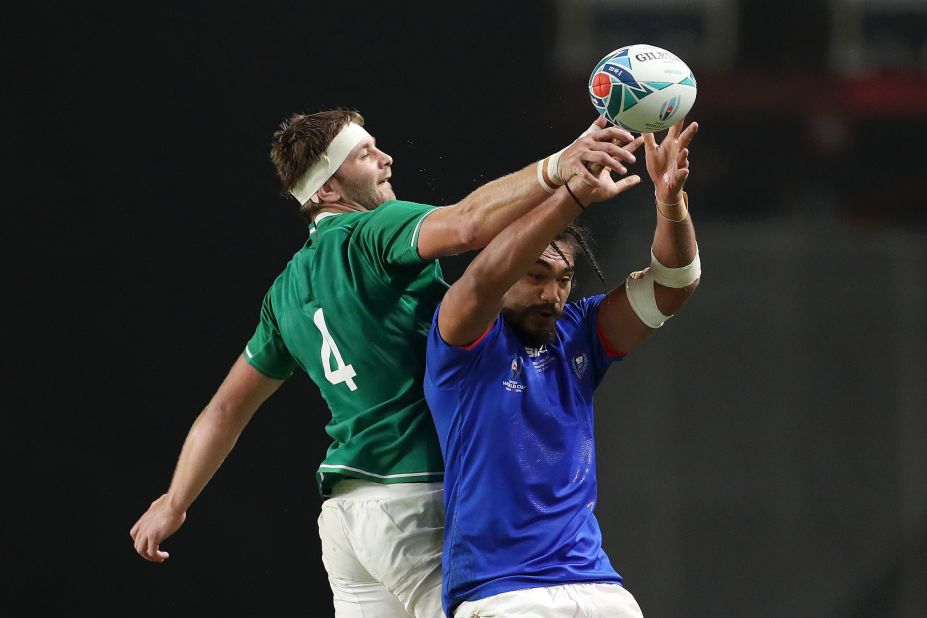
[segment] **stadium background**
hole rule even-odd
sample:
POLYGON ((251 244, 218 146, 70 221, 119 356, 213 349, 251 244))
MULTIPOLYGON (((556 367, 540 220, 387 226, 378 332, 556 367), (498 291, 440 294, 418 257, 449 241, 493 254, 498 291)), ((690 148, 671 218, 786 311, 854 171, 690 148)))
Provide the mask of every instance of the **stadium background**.
MULTIPOLYGON (((343 105, 359 108, 382 147, 394 157, 395 188, 401 198, 439 204, 455 202, 475 187, 562 147, 594 118, 584 89, 589 70, 605 52, 631 42, 650 42, 686 58, 699 81, 690 191, 704 265, 704 283, 686 310, 608 377, 597 398, 600 517, 608 553, 648 616, 927 616, 927 202, 923 192, 927 121, 927 5, 916 0, 696 1, 549 1, 525 3, 373 4, 262 3, 260 8, 221 3, 39 4, 4 8, 5 237, 7 444, 5 615, 207 616, 331 616, 315 522, 319 505, 311 475, 325 448, 326 409, 308 380, 293 379, 259 411, 228 461, 190 511, 187 525, 165 545, 173 557, 164 565, 146 564, 133 553, 127 529, 168 483, 184 434, 252 333, 263 292, 306 235, 292 201, 281 198, 266 151, 277 123, 290 113, 343 105)), ((610 285, 646 263, 653 216, 647 186, 586 214, 610 285)), ((444 262, 449 279, 462 272, 467 256, 444 262)), ((597 293, 595 276, 584 272, 580 292, 597 293)))

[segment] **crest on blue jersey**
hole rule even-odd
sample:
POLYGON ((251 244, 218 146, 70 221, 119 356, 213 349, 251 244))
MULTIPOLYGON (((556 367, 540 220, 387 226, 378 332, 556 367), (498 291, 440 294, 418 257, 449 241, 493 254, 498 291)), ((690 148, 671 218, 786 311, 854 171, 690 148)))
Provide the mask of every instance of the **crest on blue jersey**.
POLYGON ((523 367, 523 360, 521 356, 515 355, 512 360, 510 370, 511 368, 510 377, 511 380, 517 380, 521 374, 523 367))
POLYGON ((523 358, 516 353, 511 360, 509 368, 509 379, 503 380, 502 384, 509 392, 521 392, 525 390, 525 385, 522 380, 523 369, 524 365, 523 358))
POLYGON ((571 360, 572 367, 578 379, 582 379, 589 366, 589 359, 587 354, 583 352, 576 352, 571 360))

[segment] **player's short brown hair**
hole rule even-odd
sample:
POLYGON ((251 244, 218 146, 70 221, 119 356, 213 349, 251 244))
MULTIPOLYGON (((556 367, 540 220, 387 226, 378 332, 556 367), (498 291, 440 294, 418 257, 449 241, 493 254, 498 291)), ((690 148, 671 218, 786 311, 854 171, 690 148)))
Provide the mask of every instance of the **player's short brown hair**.
MULTIPOLYGON (((314 163, 318 161, 336 135, 350 122, 363 126, 364 120, 359 112, 347 109, 336 109, 307 114, 295 113, 282 122, 272 138, 270 156, 283 189, 284 194, 288 194, 314 163)), ((306 215, 311 201, 305 205, 301 205, 300 212, 306 215)))

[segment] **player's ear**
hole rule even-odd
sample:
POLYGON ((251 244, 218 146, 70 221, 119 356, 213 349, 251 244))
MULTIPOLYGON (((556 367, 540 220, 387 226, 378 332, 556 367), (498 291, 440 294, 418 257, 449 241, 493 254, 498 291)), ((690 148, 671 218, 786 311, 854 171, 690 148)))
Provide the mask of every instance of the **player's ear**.
POLYGON ((339 191, 334 188, 330 180, 322 184, 317 193, 320 203, 331 203, 340 200, 341 196, 339 191))

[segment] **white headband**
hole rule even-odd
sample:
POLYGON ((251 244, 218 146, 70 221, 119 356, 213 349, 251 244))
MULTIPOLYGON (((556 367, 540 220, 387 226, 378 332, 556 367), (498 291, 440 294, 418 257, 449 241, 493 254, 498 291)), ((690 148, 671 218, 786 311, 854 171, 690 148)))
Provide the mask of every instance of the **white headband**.
POLYGON ((352 150, 364 139, 371 136, 366 130, 354 122, 349 122, 335 137, 320 158, 294 186, 290 193, 298 200, 301 205, 314 196, 320 187, 335 174, 352 150))

